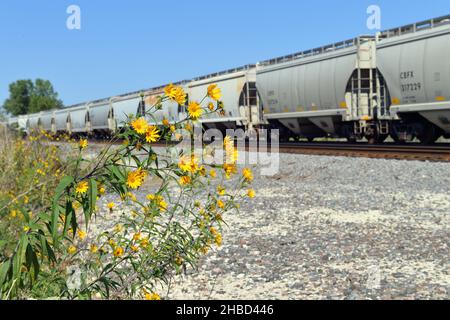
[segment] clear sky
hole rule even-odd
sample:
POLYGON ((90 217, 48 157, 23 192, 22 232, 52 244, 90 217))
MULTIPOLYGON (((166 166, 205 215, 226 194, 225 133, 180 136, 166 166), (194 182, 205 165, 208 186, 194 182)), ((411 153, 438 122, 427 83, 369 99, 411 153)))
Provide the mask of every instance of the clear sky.
POLYGON ((450 0, 444 0, 368 0, 317 0, 313 1, 289 0, 216 0, 168 1, 138 0, 118 1, 94 0, 1 0, 0 7, 0 106, 8 95, 8 84, 14 80, 38 77, 51 80, 66 105, 74 104, 147 88, 251 63, 351 38, 361 34, 373 33, 366 28, 366 8, 372 4, 381 6, 382 30, 443 15, 450 14, 450 0), (71 3, 81 7, 81 30, 70 30, 66 28, 67 8, 71 3))

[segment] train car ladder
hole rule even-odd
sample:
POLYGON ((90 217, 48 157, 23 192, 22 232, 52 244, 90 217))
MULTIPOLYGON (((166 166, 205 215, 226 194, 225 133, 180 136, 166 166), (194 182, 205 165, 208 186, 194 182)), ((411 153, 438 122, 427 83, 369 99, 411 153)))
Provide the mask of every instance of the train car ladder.
POLYGON ((346 101, 348 106, 347 117, 347 121, 360 121, 363 128, 365 122, 377 119, 383 119, 389 116, 389 112, 387 104, 388 96, 387 89, 383 78, 377 68, 376 53, 376 38, 371 36, 367 36, 358 38, 357 45, 356 66, 347 88, 346 101))

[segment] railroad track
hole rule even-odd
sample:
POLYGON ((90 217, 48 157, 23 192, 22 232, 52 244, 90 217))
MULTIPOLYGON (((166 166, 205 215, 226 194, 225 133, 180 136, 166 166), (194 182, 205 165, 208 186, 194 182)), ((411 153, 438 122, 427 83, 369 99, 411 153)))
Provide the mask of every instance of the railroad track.
POLYGON ((312 154, 315 155, 341 156, 352 157, 359 157, 385 159, 414 160, 422 161, 445 162, 450 162, 450 145, 441 144, 432 146, 425 146, 413 144, 406 145, 386 144, 380 145, 358 144, 336 143, 282 143, 280 146, 280 153, 312 154))
MULTIPOLYGON (((356 143, 352 144, 348 143, 333 142, 319 143, 279 143, 279 153, 304 154, 330 156, 358 157, 384 159, 413 160, 419 161, 442 162, 450 162, 450 144, 438 144, 430 146, 425 146, 417 144, 409 144, 401 145, 390 143, 375 145, 370 145, 366 143, 356 143)), ((98 145, 105 145, 109 141, 93 140, 89 144, 98 145)), ((164 147, 168 145, 160 142, 153 145, 157 147, 164 147)), ((267 147, 268 152, 273 152, 272 148, 269 144, 267 147)), ((251 150, 255 151, 247 145, 246 147, 247 151, 251 150)), ((122 141, 117 141, 115 144, 120 145, 122 141)))

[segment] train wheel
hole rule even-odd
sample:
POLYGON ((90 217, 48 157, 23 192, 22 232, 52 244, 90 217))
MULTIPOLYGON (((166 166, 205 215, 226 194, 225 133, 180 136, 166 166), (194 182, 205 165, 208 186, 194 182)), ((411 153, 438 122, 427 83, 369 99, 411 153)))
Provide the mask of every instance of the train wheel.
POLYGON ((389 136, 388 134, 382 134, 378 135, 377 139, 377 143, 384 143, 385 141, 389 136))
POLYGON ((382 143, 387 139, 388 135, 386 134, 375 134, 377 135, 368 136, 367 139, 370 145, 371 144, 380 144, 382 143))
POLYGON ((404 140, 401 140, 398 135, 398 134, 391 132, 390 136, 394 142, 399 144, 404 142, 404 140))
POLYGON ((417 135, 417 139, 423 144, 432 144, 436 142, 439 138, 441 135, 441 133, 434 125, 430 124, 424 124, 422 129, 420 133, 418 134, 417 135))

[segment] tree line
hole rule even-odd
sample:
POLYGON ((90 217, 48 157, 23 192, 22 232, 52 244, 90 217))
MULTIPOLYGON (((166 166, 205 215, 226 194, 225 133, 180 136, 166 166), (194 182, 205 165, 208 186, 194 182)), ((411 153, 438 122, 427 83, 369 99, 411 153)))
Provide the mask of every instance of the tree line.
POLYGON ((37 79, 34 81, 27 79, 25 80, 19 80, 14 82, 9 85, 9 97, 4 102, 2 108, 9 114, 15 116, 39 112, 42 111, 61 108, 63 106, 63 102, 58 98, 58 94, 54 89, 50 81, 42 79, 37 79))

